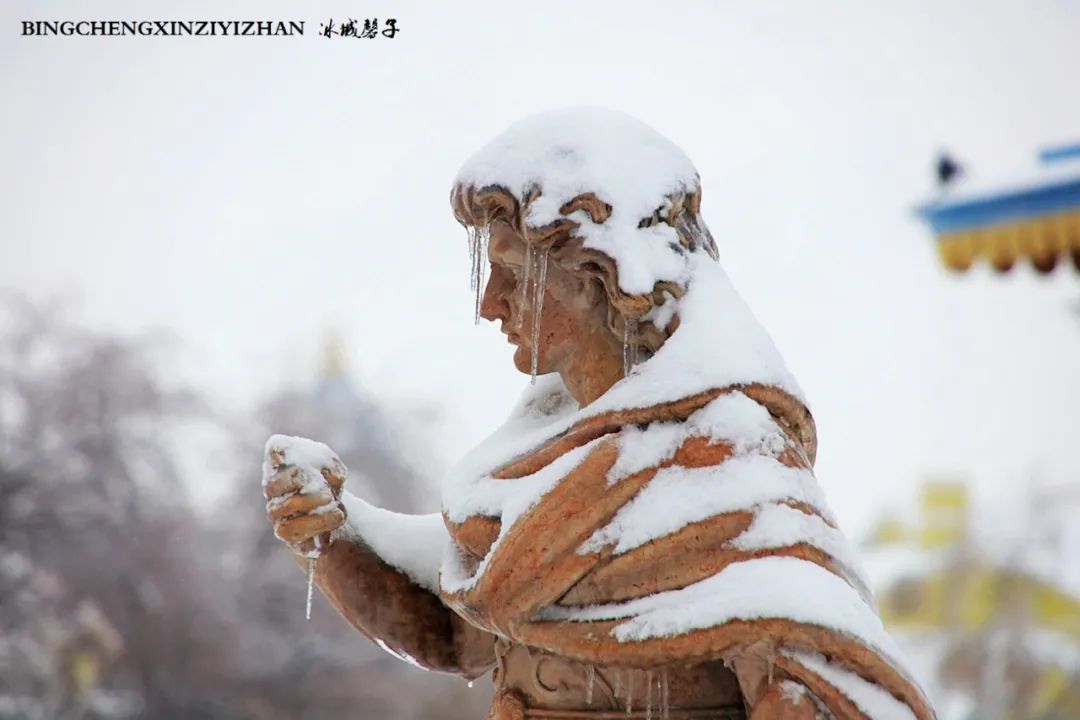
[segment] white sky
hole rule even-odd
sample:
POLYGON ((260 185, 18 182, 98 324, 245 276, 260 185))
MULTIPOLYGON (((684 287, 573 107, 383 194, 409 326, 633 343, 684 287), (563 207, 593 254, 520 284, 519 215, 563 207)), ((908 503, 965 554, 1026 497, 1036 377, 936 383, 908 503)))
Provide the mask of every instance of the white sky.
POLYGON ((184 341, 174 371, 217 392, 223 407, 238 408, 284 381, 312 376, 328 327, 338 327, 350 347, 352 376, 371 392, 397 403, 433 402, 446 407, 439 440, 449 462, 498 424, 526 380, 512 369, 510 350, 494 327, 472 327, 465 234, 449 212, 448 191, 458 165, 489 138, 526 113, 589 103, 628 111, 684 147, 703 176, 704 212, 730 276, 778 345, 810 399, 821 435, 818 475, 843 525, 858 534, 880 510, 908 497, 928 473, 961 473, 989 495, 1032 482, 1078 482, 1080 319, 1070 308, 1080 297, 1079 275, 1066 268, 1045 280, 1024 267, 1002 279, 982 267, 961 277, 939 267, 931 239, 909 210, 931 189, 931 163, 942 146, 986 176, 1026 165, 1040 145, 1080 138, 1080 2, 606 2, 480 3, 363 2, 182 4, 8 2, 0 12, 0 168, 1 285, 38 297, 68 296, 87 322, 123 332, 165 326, 184 341), (304 38, 22 38, 20 20, 34 18, 302 19, 308 22, 304 38), (401 35, 372 41, 317 37, 320 21, 397 16, 401 35))

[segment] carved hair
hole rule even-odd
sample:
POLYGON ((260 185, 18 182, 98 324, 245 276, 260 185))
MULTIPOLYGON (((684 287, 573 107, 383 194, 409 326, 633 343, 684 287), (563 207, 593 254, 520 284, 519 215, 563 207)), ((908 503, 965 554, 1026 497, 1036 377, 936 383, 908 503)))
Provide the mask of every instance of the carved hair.
MULTIPOLYGON (((651 292, 637 295, 623 293, 618 284, 618 268, 613 258, 595 249, 584 247, 583 238, 575 233, 580 223, 565 217, 540 227, 529 226, 525 220, 529 206, 541 195, 541 189, 534 186, 520 199, 503 186, 493 185, 481 187, 457 184, 451 191, 451 203, 455 217, 462 225, 479 229, 501 220, 508 223, 535 254, 544 252, 565 271, 588 280, 597 280, 604 290, 607 300, 607 323, 610 330, 622 343, 627 322, 635 323, 631 335, 638 341, 635 350, 643 350, 653 355, 679 326, 678 316, 674 314, 664 328, 657 328, 647 314, 671 299, 678 299, 686 292, 685 285, 667 281, 656 282, 651 292)), ((718 253, 715 243, 699 214, 701 195, 700 187, 692 191, 670 195, 652 214, 639 220, 638 229, 665 223, 675 229, 679 244, 671 243, 671 251, 683 254, 703 249, 716 261, 718 253)), ((610 216, 613 208, 590 192, 575 197, 560 206, 560 215, 567 216, 578 210, 584 211, 594 223, 603 224, 610 216)))

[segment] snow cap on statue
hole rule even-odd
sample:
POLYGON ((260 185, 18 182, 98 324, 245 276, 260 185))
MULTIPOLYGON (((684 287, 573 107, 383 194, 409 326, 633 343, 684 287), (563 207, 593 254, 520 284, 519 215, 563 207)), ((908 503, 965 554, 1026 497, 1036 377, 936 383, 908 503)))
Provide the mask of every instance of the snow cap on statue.
POLYGON ((715 245, 699 215, 701 182, 691 161, 681 149, 648 125, 623 113, 600 108, 570 108, 542 113, 518 121, 475 153, 459 170, 451 197, 456 216, 466 226, 480 227, 501 215, 514 223, 527 241, 543 247, 557 244, 571 234, 586 248, 609 258, 617 268, 618 290, 629 296, 643 296, 657 291, 658 283, 684 286, 688 278, 688 254, 702 248, 716 259, 715 245))

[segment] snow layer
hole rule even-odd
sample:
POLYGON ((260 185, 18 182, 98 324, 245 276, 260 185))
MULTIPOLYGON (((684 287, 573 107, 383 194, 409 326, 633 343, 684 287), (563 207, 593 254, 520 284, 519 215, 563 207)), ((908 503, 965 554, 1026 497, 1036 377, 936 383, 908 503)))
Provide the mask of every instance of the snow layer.
POLYGON ((502 522, 500 534, 473 575, 462 573, 459 565, 444 565, 441 582, 444 590, 454 592, 471 587, 484 572, 490 559, 513 524, 519 517, 527 512, 538 500, 581 463, 585 458, 604 438, 599 438, 562 455, 553 462, 531 475, 511 480, 483 477, 469 486, 470 491, 448 516, 451 522, 460 522, 473 515, 479 515, 500 517, 502 522))
POLYGON ((515 479, 499 479, 488 476, 482 477, 462 488, 458 503, 447 512, 451 522, 461 522, 473 515, 501 517, 504 523, 512 522, 575 468, 601 440, 597 439, 565 453, 548 465, 533 474, 515 479))
POLYGON ((614 542, 614 554, 625 553, 654 539, 674 532, 688 524, 707 519, 717 514, 749 509, 758 504, 788 500, 804 503, 826 513, 824 497, 812 474, 804 469, 787 467, 769 456, 751 455, 732 458, 718 466, 698 468, 669 467, 662 470, 627 504, 620 509, 609 524, 595 532, 582 546, 581 552, 593 552, 614 542))
POLYGON ((655 467, 671 458, 688 436, 680 423, 670 423, 653 423, 643 429, 636 426, 629 426, 622 429, 618 437, 618 458, 608 473, 607 480, 610 485, 649 468, 655 467))
POLYGON ((788 680, 780 681, 780 688, 784 697, 794 705, 798 705, 805 700, 808 692, 807 688, 803 684, 788 680))
POLYGON ((749 528, 732 541, 732 547, 744 550, 752 550, 782 547, 805 543, 826 553, 839 563, 867 602, 873 604, 873 595, 869 589, 861 562, 841 532, 828 524, 821 518, 785 504, 767 503, 758 508, 753 521, 749 528))
POLYGON ((901 658, 901 653, 875 613, 845 581, 814 563, 788 557, 766 557, 730 565, 716 575, 678 590, 664 592, 626 602, 581 608, 549 607, 540 615, 546 620, 590 621, 630 618, 614 627, 612 634, 620 641, 627 642, 674 636, 736 620, 783 618, 828 628, 858 639, 887 658, 901 658))
POLYGON ((589 107, 564 109, 532 116, 517 122, 472 156, 460 169, 455 183, 480 187, 498 184, 522 199, 536 185, 543 194, 530 205, 526 222, 537 228, 562 218, 559 207, 579 195, 591 192, 612 206, 612 214, 603 224, 595 224, 583 210, 567 216, 580 224, 578 231, 586 246, 600 250, 617 261, 620 289, 631 294, 649 293, 657 281, 685 282, 688 270, 685 255, 672 250, 669 243, 678 241, 674 229, 667 225, 639 228, 638 223, 664 205, 668 195, 698 188, 698 175, 691 161, 680 148, 641 121, 617 111, 589 107))
POLYGON ((384 561, 402 572, 419 585, 437 594, 439 585, 439 571, 444 547, 451 541, 441 514, 412 515, 396 513, 376 507, 347 492, 343 492, 340 497, 347 514, 345 526, 338 532, 367 545, 384 561))
POLYGON ((689 437, 702 437, 731 443, 736 454, 744 454, 755 449, 772 456, 778 454, 785 448, 785 437, 766 409, 739 391, 718 397, 689 417, 685 423, 653 423, 645 428, 627 427, 621 431, 619 439, 619 459, 609 472, 608 480, 612 483, 668 460, 689 437))
POLYGON ((735 290, 723 269, 702 250, 689 255, 690 278, 686 294, 676 303, 681 325, 653 357, 637 366, 631 374, 587 408, 589 414, 632 407, 642 407, 673 400, 715 388, 754 382, 779 387, 805 402, 800 388, 785 366, 771 339, 735 290))
POLYGON ((716 398, 703 408, 689 417, 686 425, 688 437, 700 436, 730 442, 736 455, 759 451, 768 455, 777 455, 784 450, 786 443, 785 437, 767 409, 741 392, 733 392, 716 398))
POLYGON ((262 481, 264 486, 272 476, 273 470, 269 465, 269 455, 271 450, 276 450, 281 453, 284 462, 306 471, 311 480, 300 492, 306 494, 318 491, 324 486, 329 489, 328 485, 321 475, 321 468, 338 465, 344 467, 332 449, 323 443, 301 437, 276 434, 267 439, 264 449, 264 461, 262 481))
POLYGON ((821 677, 830 684, 842 692, 865 714, 872 720, 915 720, 914 714, 909 707, 876 684, 868 682, 853 672, 828 662, 820 654, 801 652, 785 652, 786 655, 794 659, 821 677))

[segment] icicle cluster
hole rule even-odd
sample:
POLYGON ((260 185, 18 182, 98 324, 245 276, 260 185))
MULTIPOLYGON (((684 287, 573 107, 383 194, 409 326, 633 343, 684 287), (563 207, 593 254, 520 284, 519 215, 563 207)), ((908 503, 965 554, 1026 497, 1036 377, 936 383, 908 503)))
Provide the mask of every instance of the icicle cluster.
MULTIPOLYGON (((519 310, 517 324, 519 329, 523 329, 526 303, 531 301, 532 323, 530 330, 531 347, 530 382, 535 385, 538 372, 540 331, 548 265, 548 249, 541 250, 539 258, 534 259, 532 244, 526 243, 526 252, 519 287, 519 310), (532 283, 532 294, 530 299, 530 283, 532 283)), ((490 242, 490 227, 485 225, 479 229, 473 226, 467 228, 471 267, 470 288, 474 295, 474 323, 479 325, 481 304, 484 291, 488 246, 490 242)), ((629 374, 638 362, 637 318, 626 318, 624 322, 623 339, 623 358, 624 376, 629 374)))
MULTIPOLYGON (((548 265, 548 250, 543 250, 538 259, 534 261, 532 245, 526 242, 526 252, 520 285, 518 327, 522 328, 526 303, 530 301, 529 291, 530 281, 532 281, 532 294, 531 298, 532 320, 531 335, 532 347, 531 370, 531 383, 535 384, 538 368, 538 351, 540 336, 540 324, 546 287, 546 281, 548 265)), ((490 228, 486 225, 481 228, 471 226, 467 227, 467 238, 469 246, 471 267, 470 288, 474 295, 474 323, 479 325, 481 304, 484 291, 488 247, 490 240, 490 228)))
MULTIPOLYGON (((670 687, 667 669, 662 669, 658 671, 650 670, 645 671, 645 720, 652 720, 655 712, 659 711, 659 720, 670 720, 670 687)), ((616 668, 609 668, 612 693, 615 698, 620 698, 623 692, 622 681, 623 670, 616 668)), ((625 714, 633 715, 633 683, 634 671, 630 670, 627 674, 625 693, 625 714)), ((587 670, 586 693, 586 704, 592 705, 592 691, 596 670, 595 666, 590 666, 587 670)))

